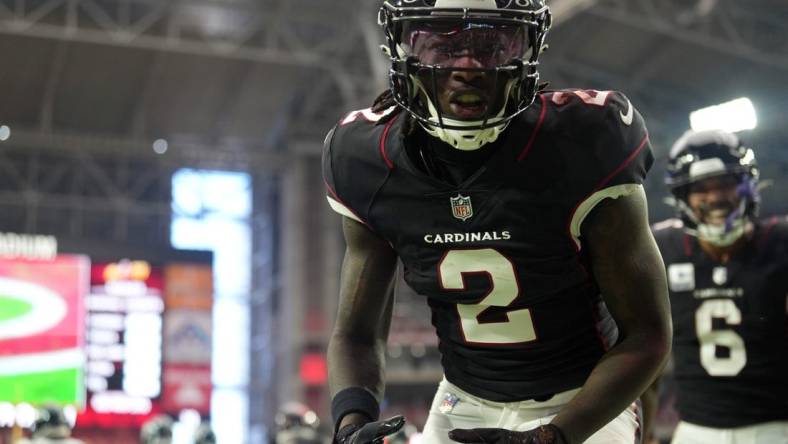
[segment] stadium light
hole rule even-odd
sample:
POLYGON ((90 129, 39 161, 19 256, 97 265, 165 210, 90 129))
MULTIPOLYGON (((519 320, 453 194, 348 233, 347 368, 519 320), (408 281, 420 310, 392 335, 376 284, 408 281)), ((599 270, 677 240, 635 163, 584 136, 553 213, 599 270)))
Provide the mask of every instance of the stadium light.
POLYGON ((757 115, 752 101, 748 98, 739 98, 728 102, 700 109, 690 113, 690 120, 691 128, 696 131, 712 130, 717 129, 733 132, 753 129, 757 127, 757 115))
POLYGON ((0 126, 0 142, 7 141, 10 137, 11 131, 9 127, 5 125, 1 125, 3 126, 0 126))
POLYGON ((167 140, 163 139, 158 139, 152 144, 153 151, 157 154, 161 155, 166 153, 169 147, 167 140))

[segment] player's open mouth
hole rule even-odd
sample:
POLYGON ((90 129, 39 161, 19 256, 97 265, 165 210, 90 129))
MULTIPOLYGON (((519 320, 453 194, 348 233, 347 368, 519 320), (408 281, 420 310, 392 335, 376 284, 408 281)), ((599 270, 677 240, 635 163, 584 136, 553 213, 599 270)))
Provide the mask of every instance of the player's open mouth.
POLYGON ((467 91, 453 94, 450 100, 450 110, 454 116, 461 120, 478 120, 484 117, 488 107, 488 101, 485 96, 477 92, 471 92, 467 91))
POLYGON ((731 212, 731 208, 727 207, 721 208, 715 208, 707 211, 704 218, 706 223, 717 225, 725 224, 726 220, 728 216, 731 212))

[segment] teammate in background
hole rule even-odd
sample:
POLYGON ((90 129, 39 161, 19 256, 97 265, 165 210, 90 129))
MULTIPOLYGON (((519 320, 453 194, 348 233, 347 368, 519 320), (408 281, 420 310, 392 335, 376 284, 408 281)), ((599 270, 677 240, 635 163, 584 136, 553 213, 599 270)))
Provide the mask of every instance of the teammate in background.
POLYGON ((282 406, 275 416, 276 432, 274 439, 274 444, 322 444, 324 441, 319 431, 319 420, 315 412, 302 403, 296 402, 288 402, 282 406))
POLYGON ((67 420, 61 407, 56 405, 45 405, 40 407, 36 411, 36 418, 32 430, 31 438, 28 440, 17 441, 17 444, 86 444, 82 441, 71 437, 71 426, 67 420))
POLYGON ((172 441, 174 421, 169 415, 158 415, 153 417, 144 423, 140 431, 140 440, 141 444, 170 444, 172 441))
POLYGON ((213 431, 208 423, 201 423, 197 428, 194 433, 194 444, 216 444, 216 437, 213 431))
POLYGON ((438 388, 422 437, 425 443, 553 443, 630 444, 640 439, 636 400, 661 369, 670 351, 671 331, 664 267, 648 225, 643 179, 653 160, 644 121, 624 95, 614 92, 572 90, 547 92, 539 83, 537 64, 551 20, 544 0, 386 0, 379 15, 391 60, 391 89, 378 98, 372 108, 348 114, 326 137, 323 161, 329 204, 342 215, 347 250, 343 264, 338 314, 328 351, 335 442, 342 444, 376 443, 403 427, 404 417, 377 421, 384 388, 384 358, 393 302, 392 286, 399 258, 403 264, 405 281, 428 300, 438 337, 445 377, 438 388))
MULTIPOLYGON (((674 198, 679 218, 656 224, 654 232, 667 267, 674 329, 673 349, 677 407, 681 420, 673 436, 673 444, 713 443, 718 444, 788 444, 788 240, 788 221, 784 218, 757 219, 759 199, 757 165, 753 151, 742 144, 736 135, 720 131, 686 133, 671 149, 666 182, 674 198)), ((648 418, 656 405, 656 383, 644 397, 648 418)))

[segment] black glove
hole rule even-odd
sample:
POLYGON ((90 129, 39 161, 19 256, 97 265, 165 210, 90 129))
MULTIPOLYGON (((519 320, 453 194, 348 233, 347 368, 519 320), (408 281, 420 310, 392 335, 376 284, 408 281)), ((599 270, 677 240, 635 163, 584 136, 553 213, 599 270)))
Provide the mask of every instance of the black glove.
POLYGON ((385 437, 393 434, 400 430, 405 424, 405 420, 403 416, 399 415, 388 419, 365 424, 362 426, 351 424, 345 426, 337 432, 334 438, 334 443, 339 444, 382 444, 385 437))
POLYGON ((449 431, 449 438, 457 442, 471 444, 568 444, 561 431, 557 426, 551 424, 547 424, 531 430, 522 432, 517 432, 503 429, 493 428, 456 429, 449 431))

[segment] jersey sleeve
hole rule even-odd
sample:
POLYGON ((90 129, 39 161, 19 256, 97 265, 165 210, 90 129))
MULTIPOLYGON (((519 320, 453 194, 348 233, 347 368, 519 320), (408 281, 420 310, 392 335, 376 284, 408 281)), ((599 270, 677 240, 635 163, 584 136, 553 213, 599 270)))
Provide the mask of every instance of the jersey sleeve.
POLYGON ((609 100, 603 111, 598 115, 599 119, 592 120, 598 127, 592 148, 593 160, 596 166, 595 170, 596 175, 593 179, 598 180, 593 189, 594 191, 626 184, 643 184, 647 173, 653 164, 654 159, 647 129, 643 118, 624 94, 612 91, 609 100))
POLYGON ((646 175, 654 161, 648 133, 643 118, 625 95, 619 92, 611 92, 601 109, 585 112, 585 118, 579 123, 584 149, 576 168, 575 175, 578 185, 575 191, 576 205, 570 219, 570 232, 579 249, 580 226, 588 214, 604 199, 617 198, 635 193, 642 188, 646 175))
POLYGON ((364 224, 379 235, 374 219, 370 214, 376 195, 389 176, 390 170, 380 150, 382 140, 386 135, 387 126, 377 125, 375 120, 369 119, 380 115, 357 112, 351 114, 331 130, 325 138, 322 162, 322 169, 328 203, 332 209, 341 215, 355 220, 364 224))
MULTIPOLYGON (((323 177, 326 188, 326 197, 330 207, 336 212, 343 216, 348 217, 366 225, 368 224, 357 204, 355 209, 345 190, 344 183, 337 181, 337 175, 335 158, 336 154, 333 145, 335 135, 340 125, 337 125, 329 131, 324 141, 322 164, 323 177)), ((343 174, 340 170, 339 177, 343 174)))

